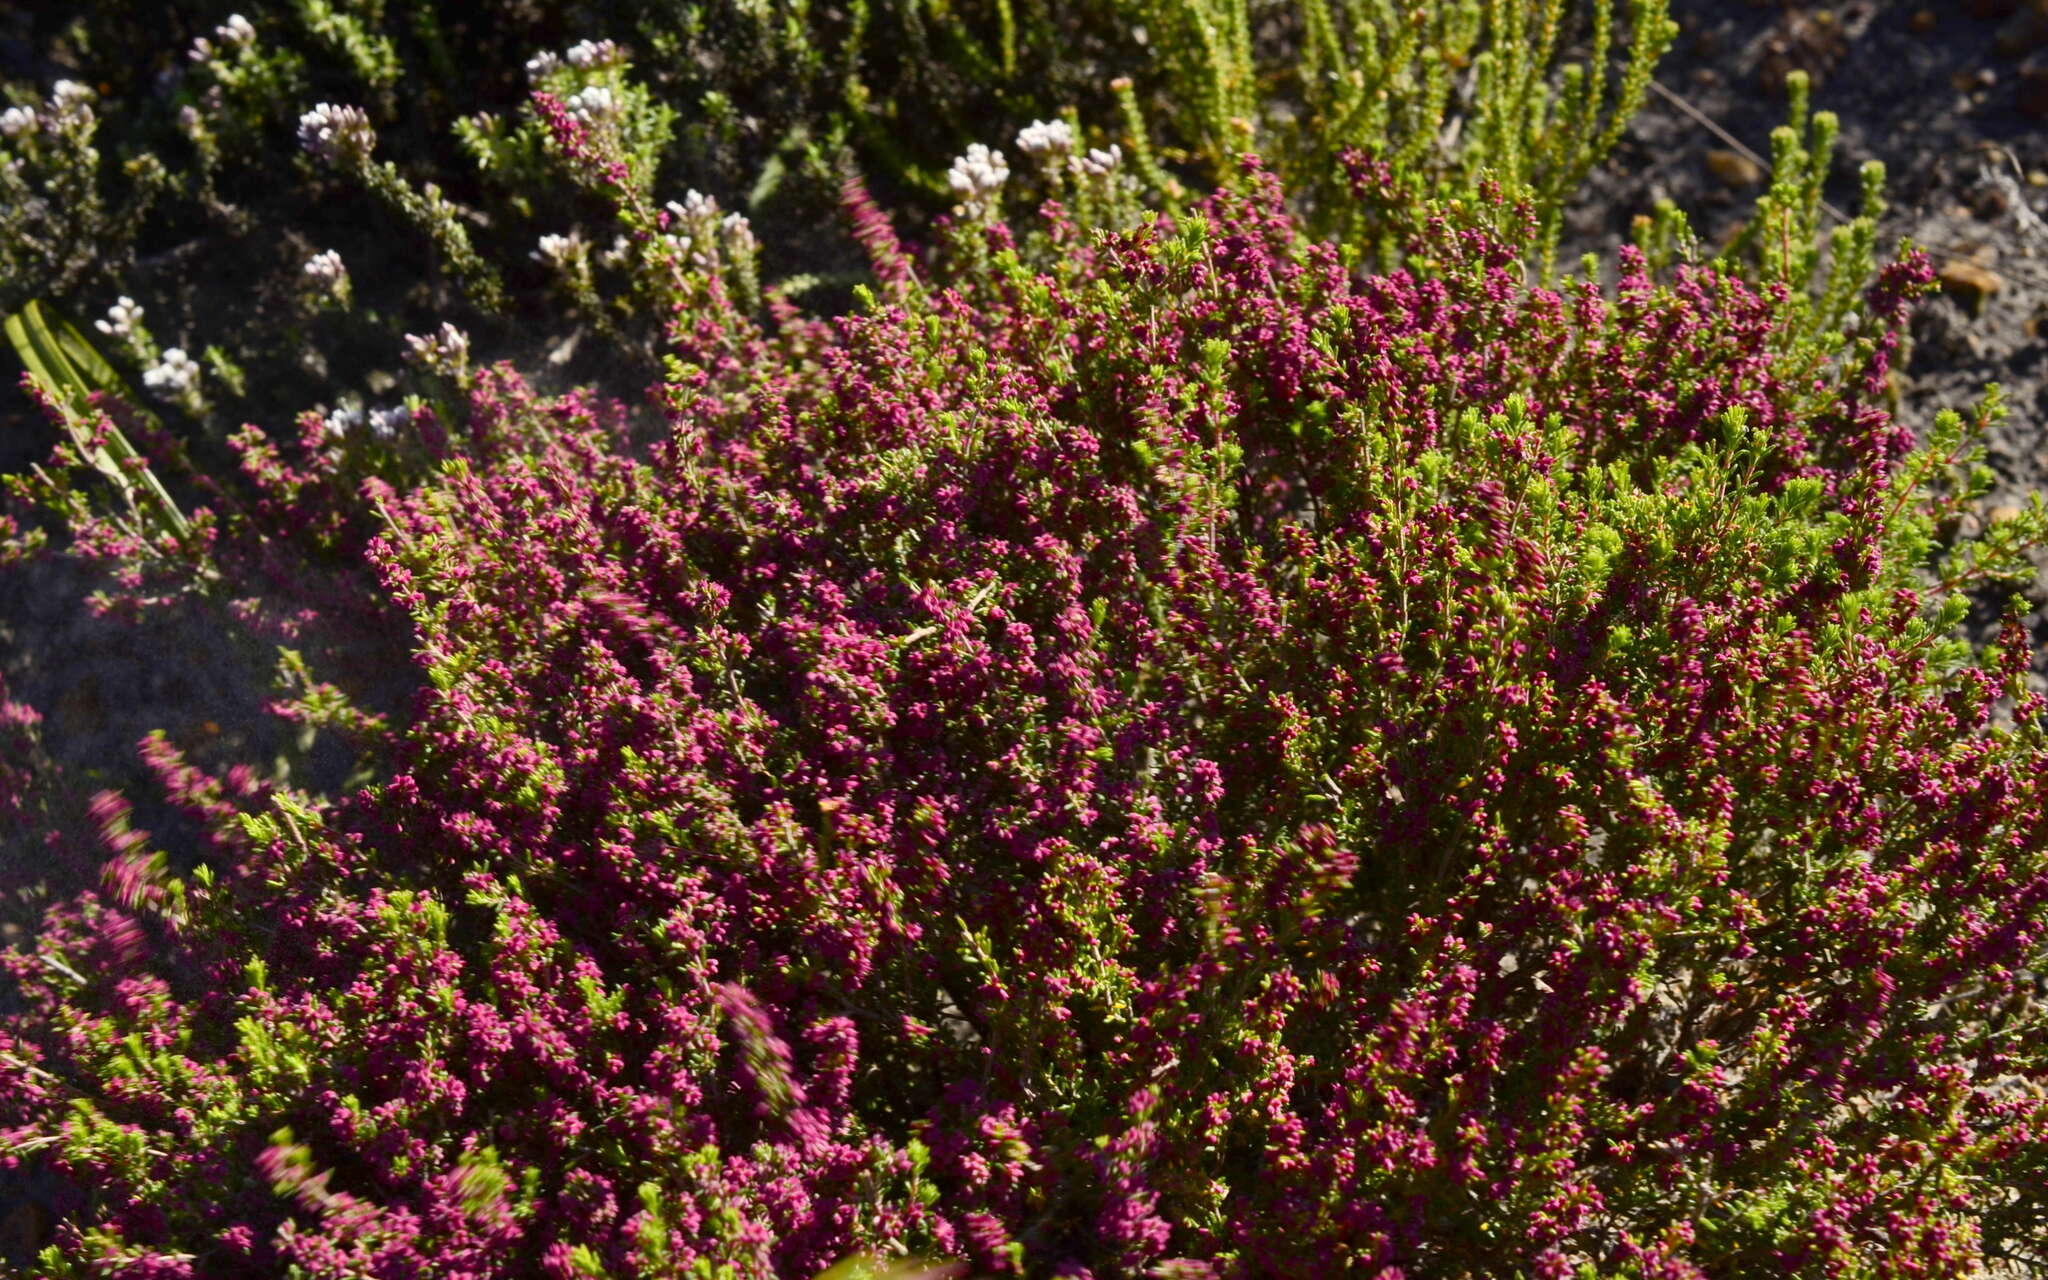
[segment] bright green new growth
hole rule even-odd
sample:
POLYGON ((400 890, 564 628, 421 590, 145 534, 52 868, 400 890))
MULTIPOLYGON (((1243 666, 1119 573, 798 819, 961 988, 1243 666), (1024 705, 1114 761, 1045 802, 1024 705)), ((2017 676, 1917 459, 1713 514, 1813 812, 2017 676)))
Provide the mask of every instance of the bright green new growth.
MULTIPOLYGON (((1540 223, 1533 245, 1546 263, 1558 236, 1563 205, 1615 143, 1643 100, 1653 68, 1678 31, 1662 0, 1631 0, 1619 21, 1611 0, 1597 0, 1587 12, 1558 0, 1463 0, 1410 7, 1387 0, 1304 0, 1255 10, 1243 0, 1123 0, 1122 15, 1140 25, 1153 49, 1161 133, 1211 181, 1233 182, 1232 157, 1256 149, 1311 207, 1311 226, 1364 242, 1381 257, 1399 249, 1413 230, 1398 209, 1373 209, 1371 226, 1334 178, 1342 152, 1358 148, 1390 163, 1399 177, 1435 197, 1474 192, 1487 177, 1532 200, 1540 223), (1574 35, 1584 39, 1585 60, 1558 63, 1574 35), (1629 35, 1619 67, 1609 65, 1623 30, 1629 35), (1287 34, 1279 40, 1253 38, 1275 26, 1287 34)), ((1164 196, 1180 194, 1148 170, 1141 152, 1138 171, 1164 196)), ((1125 131, 1140 146, 1132 96, 1125 95, 1125 131)))

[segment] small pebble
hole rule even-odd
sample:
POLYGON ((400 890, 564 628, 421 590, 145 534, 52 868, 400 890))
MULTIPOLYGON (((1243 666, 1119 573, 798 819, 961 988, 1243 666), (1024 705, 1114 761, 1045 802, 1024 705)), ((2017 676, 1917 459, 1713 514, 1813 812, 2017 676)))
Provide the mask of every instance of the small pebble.
POLYGON ((2022 57, 2048 44, 2048 13, 2038 6, 2030 3, 2027 7, 2016 13, 2000 27, 1994 38, 1994 46, 1998 53, 2007 57, 2022 57))
POLYGON ((1725 185, 1737 187, 1753 186, 1762 182, 1767 175, 1763 167, 1755 161, 1735 151, 1723 149, 1713 149, 1706 152, 1705 161, 1710 172, 1725 185))
POLYGON ((1975 263, 1956 258, 1945 264, 1939 272, 1940 283, 1945 291, 1969 308, 1973 314, 1980 314, 1989 300, 2003 288, 2004 282, 1997 274, 1975 263))
POLYGON ((2016 105, 2021 112, 2035 118, 2048 117, 2048 63, 2043 63, 2038 57, 2029 61, 2020 71, 2016 95, 2016 105))

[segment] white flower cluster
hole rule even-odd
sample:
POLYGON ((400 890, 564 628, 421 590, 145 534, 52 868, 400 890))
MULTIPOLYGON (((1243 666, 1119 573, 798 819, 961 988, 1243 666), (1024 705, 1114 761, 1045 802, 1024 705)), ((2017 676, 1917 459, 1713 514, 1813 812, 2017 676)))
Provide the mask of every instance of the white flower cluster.
POLYGON ((527 60, 525 67, 531 82, 538 83, 561 69, 565 63, 578 69, 585 70, 612 65, 622 60, 622 51, 614 41, 585 39, 570 47, 564 55, 545 51, 527 60))
POLYGON ((586 69, 608 65, 620 59, 620 47, 609 39, 594 41, 586 39, 570 47, 564 55, 569 64, 580 69, 586 69))
POLYGON ((600 85, 592 85, 577 91, 566 100, 565 105, 570 114, 585 123, 614 114, 618 108, 617 100, 610 88, 600 85))
POLYGON ((143 310, 131 297, 123 295, 109 308, 106 318, 95 321, 95 326, 100 332, 119 339, 128 339, 142 320, 143 310))
POLYGON ((1020 131, 1015 139, 1019 150, 1050 167, 1073 151, 1075 140, 1072 128, 1066 121, 1056 119, 1048 121, 1035 121, 1020 131))
POLYGON ((1108 148, 1092 148, 1084 155, 1075 157, 1072 162, 1075 171, 1089 177, 1106 178, 1118 169, 1122 160, 1121 146, 1112 143, 1108 148))
POLYGON ((38 115, 31 107, 15 106, 0 112, 0 135, 10 139, 36 131, 39 123, 38 115))
POLYGON ((304 273, 317 283, 330 289, 339 284, 346 276, 346 267, 338 252, 330 249, 317 254, 307 260, 303 267, 304 273))
POLYGON ((737 258, 752 254, 758 247, 758 242, 752 232, 749 220, 743 214, 729 213, 721 221, 720 226, 724 247, 729 254, 737 258))
MULTIPOLYGON (((1048 173, 1056 171, 1063 159, 1074 174, 1091 178, 1106 178, 1120 167, 1123 157, 1120 145, 1112 144, 1106 148, 1092 148, 1081 154, 1075 154, 1078 144, 1073 129, 1063 120, 1040 121, 1028 125, 1017 134, 1016 142, 1019 149, 1039 162, 1048 173)), ((956 193, 962 193, 963 167, 974 154, 971 148, 968 157, 955 162, 953 173, 949 175, 956 193)))
POLYGON ((405 340, 408 346, 408 358, 436 372, 458 374, 467 364, 469 345, 468 334, 444 321, 435 333, 427 335, 405 334, 405 340))
POLYGON ((948 172, 949 186, 961 202, 962 212, 971 217, 982 216, 993 208, 993 200, 1009 177, 1008 165, 1002 153, 977 142, 969 146, 965 154, 955 159, 948 172))
POLYGON ((550 234, 541 236, 538 241, 538 248, 530 256, 535 260, 557 268, 566 268, 572 266, 583 257, 586 247, 579 234, 572 231, 569 235, 550 234))
POLYGON ((388 440, 394 437, 397 432, 410 424, 413 416, 411 409, 403 404, 394 407, 370 410, 368 414, 369 427, 372 434, 379 439, 388 440))
POLYGON ((748 219, 738 212, 721 215, 717 199, 691 188, 681 202, 671 201, 664 206, 671 217, 671 226, 679 228, 668 237, 676 252, 687 255, 691 264, 701 269, 710 269, 718 263, 717 245, 722 242, 725 252, 734 259, 750 256, 759 248, 748 219))
POLYGON ((339 438, 362 425, 364 421, 364 411, 359 404, 343 404, 325 415, 322 421, 326 432, 330 437, 339 438))
POLYGON ((719 210, 716 198, 691 188, 680 203, 673 201, 667 203, 666 208, 676 219, 695 225, 705 224, 717 217, 719 210))
POLYGON ((227 49, 237 49, 253 43, 256 37, 255 29, 248 19, 238 13, 229 16, 225 22, 215 28, 214 35, 219 42, 219 48, 205 37, 196 38, 188 56, 195 64, 204 64, 211 61, 217 54, 227 49))
POLYGON ((197 385, 201 368, 182 348, 172 347, 164 350, 158 363, 143 372, 143 384, 162 399, 173 400, 182 397, 197 385))
POLYGON ((317 159, 331 163, 346 161, 352 163, 366 159, 375 144, 375 134, 366 114, 360 107, 322 103, 301 116, 298 127, 298 137, 303 148, 317 159))
POLYGON ((48 114, 44 122, 50 127, 58 129, 90 123, 94 117, 90 104, 95 95, 91 88, 77 81, 61 79, 54 84, 47 108, 48 114))
POLYGON ((366 410, 360 403, 346 402, 326 414, 322 420, 327 435, 338 440, 367 423, 373 436, 381 440, 389 440, 412 421, 412 411, 404 405, 366 410))

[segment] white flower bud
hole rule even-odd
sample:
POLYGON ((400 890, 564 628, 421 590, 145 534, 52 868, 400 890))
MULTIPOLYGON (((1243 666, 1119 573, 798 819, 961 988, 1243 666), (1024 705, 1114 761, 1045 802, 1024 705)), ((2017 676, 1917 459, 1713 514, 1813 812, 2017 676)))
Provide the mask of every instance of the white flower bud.
POLYGON ((143 384, 164 399, 176 399, 192 389, 198 381, 201 368, 181 348, 173 347, 164 350, 159 362, 143 372, 143 384))
POLYGON ((725 247, 733 256, 744 256, 752 253, 757 246, 749 221, 743 214, 730 213, 721 220, 720 227, 725 247))
POLYGON ((687 191, 681 203, 673 201, 667 203, 666 208, 676 220, 696 225, 705 225, 715 220, 719 212, 719 207, 715 198, 692 189, 687 191))
POLYGON ((37 114, 31 107, 15 106, 0 112, 0 136, 13 138, 36 131, 40 122, 37 114))
POLYGON ((248 19, 237 12, 229 16, 226 21, 215 29, 215 35, 225 44, 236 47, 252 44, 256 37, 255 29, 248 19))
POLYGON ((1035 121, 1017 134, 1016 143, 1021 151, 1041 161, 1054 162, 1071 152, 1075 144, 1073 131, 1066 121, 1056 119, 1048 121, 1035 121))
POLYGON ((364 409, 358 404, 346 404, 336 408, 322 418, 326 432, 330 437, 338 438, 363 425, 365 418, 364 409))
POLYGON ((971 144, 965 154, 954 161, 948 172, 948 182, 953 192, 961 201, 965 212, 974 217, 987 211, 1010 174, 1003 154, 982 144, 971 144))
POLYGON ((328 163, 345 162, 355 163, 367 158, 375 144, 375 134, 365 113, 356 106, 321 103, 300 117, 298 135, 302 146, 317 159, 328 163))
POLYGON ((332 288, 346 277, 346 267, 337 251, 327 250, 311 257, 303 266, 304 273, 319 284, 332 288))
POLYGON ((585 122, 612 115, 617 109, 616 97, 609 88, 596 84, 580 90, 570 96, 565 104, 570 114, 585 122))
POLYGON ((62 79, 55 83, 48 105, 51 125, 59 128, 90 123, 94 117, 90 104, 95 95, 89 87, 77 81, 62 79))
POLYGON ((1107 148, 1090 149, 1085 155, 1074 157, 1073 166, 1076 171, 1089 177, 1105 178, 1117 170, 1123 160, 1120 145, 1112 144, 1107 148))
POLYGON ((568 235, 551 234, 541 236, 538 241, 538 248, 530 255, 533 259, 558 268, 570 266, 583 256, 585 246, 579 235, 573 232, 568 235))
POLYGON ((586 39, 569 48, 564 56, 573 67, 584 68, 606 65, 616 60, 619 54, 619 47, 612 40, 593 41, 586 39))
POLYGON ((123 295, 109 308, 106 318, 95 321, 95 328, 106 335, 126 339, 141 321, 143 310, 131 297, 123 295))
POLYGON ((369 411, 368 418, 371 433, 378 438, 386 440, 393 438, 399 430, 409 425, 412 420, 412 411, 403 404, 387 409, 374 409, 369 411))
POLYGON ((525 67, 530 80, 537 83, 558 70, 562 65, 560 57, 551 52, 543 52, 526 61, 525 67))
POLYGON ((435 371, 453 374, 459 373, 466 364, 469 350, 469 339, 466 333, 447 322, 443 322, 437 331, 430 335, 404 335, 408 347, 408 358, 435 371))

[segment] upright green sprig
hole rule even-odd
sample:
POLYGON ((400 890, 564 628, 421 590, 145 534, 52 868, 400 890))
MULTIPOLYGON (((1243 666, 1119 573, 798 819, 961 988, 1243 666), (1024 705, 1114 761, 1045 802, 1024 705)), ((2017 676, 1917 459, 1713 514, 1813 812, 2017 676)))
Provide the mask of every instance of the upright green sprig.
POLYGON ((365 187, 432 240, 451 265, 472 302, 487 311, 500 311, 506 302, 499 274, 474 248, 456 206, 446 198, 440 186, 430 181, 416 188, 400 173, 396 163, 372 161, 375 133, 361 108, 323 103, 301 116, 298 132, 301 144, 310 155, 361 181, 365 187))
POLYGON ((1547 274, 1565 203, 1597 162, 1610 151, 1644 97, 1654 65, 1677 34, 1664 0, 1629 0, 1625 15, 1616 15, 1613 0, 1596 0, 1585 15, 1589 61, 1557 65, 1577 8, 1561 0, 1461 0, 1408 8, 1383 0, 1296 0, 1300 32, 1276 66, 1256 60, 1248 9, 1219 0, 1141 0, 1135 11, 1159 28, 1156 58, 1170 131, 1193 140, 1193 152, 1228 185, 1229 157, 1253 145, 1295 186, 1319 229, 1366 236, 1380 252, 1406 242, 1414 227, 1396 208, 1363 220, 1335 179, 1341 154, 1354 148, 1378 156, 1417 189, 1451 197, 1473 194, 1484 180, 1530 197, 1539 223, 1530 246, 1547 274), (1625 29, 1627 53, 1618 68, 1609 64, 1625 29))

